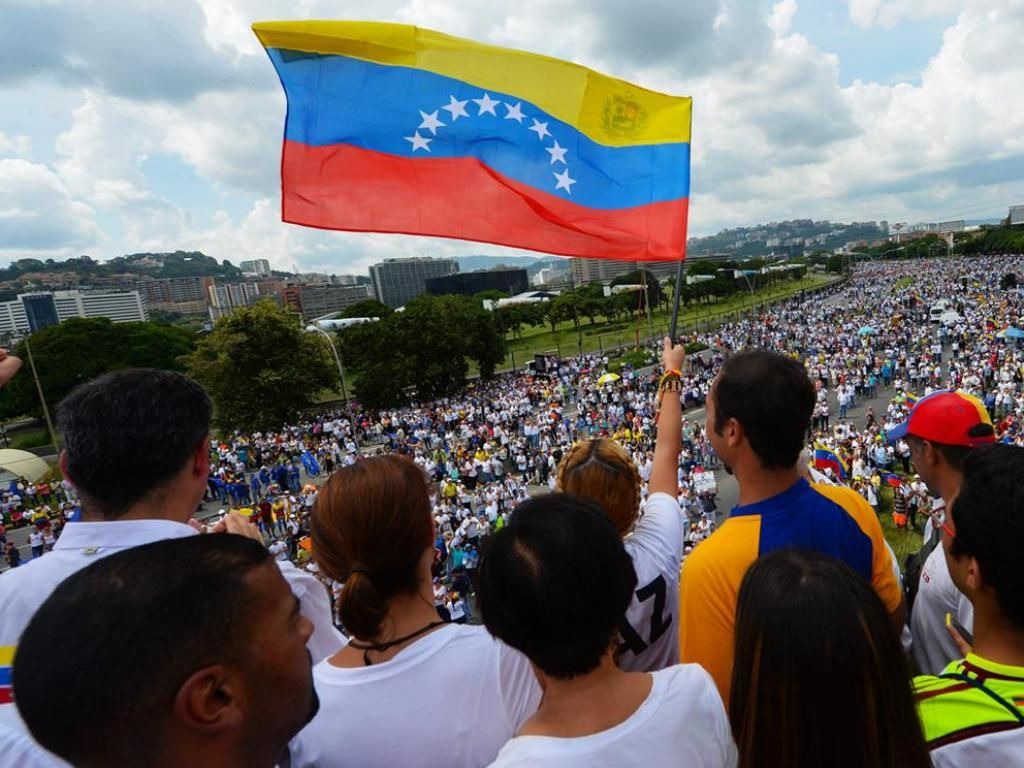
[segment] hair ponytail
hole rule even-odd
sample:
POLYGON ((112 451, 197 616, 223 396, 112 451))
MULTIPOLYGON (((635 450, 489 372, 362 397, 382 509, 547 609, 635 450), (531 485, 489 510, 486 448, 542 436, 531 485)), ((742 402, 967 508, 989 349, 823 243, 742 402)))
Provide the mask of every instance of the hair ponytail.
POLYGON ((313 557, 323 572, 331 578, 345 583, 338 600, 339 617, 346 630, 357 638, 372 639, 379 634, 391 600, 395 595, 415 593, 419 587, 419 565, 425 550, 432 546, 433 531, 427 477, 409 458, 391 455, 367 459, 335 472, 321 488, 311 516, 311 533, 313 557))

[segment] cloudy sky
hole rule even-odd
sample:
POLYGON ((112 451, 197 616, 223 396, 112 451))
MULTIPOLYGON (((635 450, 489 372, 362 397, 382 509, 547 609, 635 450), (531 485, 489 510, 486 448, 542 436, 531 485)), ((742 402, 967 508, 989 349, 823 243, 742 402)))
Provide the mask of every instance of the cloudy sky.
POLYGON ((1024 0, 647 0, 85 0, 0 0, 0 265, 19 257, 60 258, 84 253, 103 259, 134 251, 201 250, 219 259, 269 258, 277 268, 357 273, 385 255, 516 254, 506 249, 427 238, 324 232, 282 224, 279 219, 279 151, 285 104, 274 70, 248 27, 255 20, 312 18, 369 19, 417 24, 448 33, 569 59, 658 90, 694 97, 691 235, 786 218, 911 221, 1004 216, 1009 205, 1024 201, 1024 0))

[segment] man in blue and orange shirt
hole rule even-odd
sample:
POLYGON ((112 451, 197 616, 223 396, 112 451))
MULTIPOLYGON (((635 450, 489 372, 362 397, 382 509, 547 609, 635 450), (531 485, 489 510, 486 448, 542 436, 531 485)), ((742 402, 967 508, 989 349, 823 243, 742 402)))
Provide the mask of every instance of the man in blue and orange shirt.
POLYGON ((802 476, 798 461, 807 434, 816 398, 814 386, 800 362, 765 350, 747 350, 725 361, 707 399, 707 433, 717 455, 737 479, 740 501, 721 528, 692 552, 685 563, 680 584, 680 660, 701 664, 712 675, 728 707, 733 658, 733 635, 737 593, 745 572, 758 557, 772 551, 789 547, 813 550, 843 560, 873 586, 901 629, 904 616, 902 594, 878 519, 866 501, 851 488, 810 484, 802 476))

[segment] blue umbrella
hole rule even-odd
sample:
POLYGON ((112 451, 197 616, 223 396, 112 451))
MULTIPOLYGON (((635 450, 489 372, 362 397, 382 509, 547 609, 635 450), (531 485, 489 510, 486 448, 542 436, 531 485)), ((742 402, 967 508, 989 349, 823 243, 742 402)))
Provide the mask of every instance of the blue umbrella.
POLYGON ((866 335, 873 334, 877 331, 874 327, 867 325, 861 327, 858 332, 859 335, 866 335))
POLYGON ((1018 339, 1024 338, 1024 330, 1011 326, 996 335, 1001 338, 1018 339))

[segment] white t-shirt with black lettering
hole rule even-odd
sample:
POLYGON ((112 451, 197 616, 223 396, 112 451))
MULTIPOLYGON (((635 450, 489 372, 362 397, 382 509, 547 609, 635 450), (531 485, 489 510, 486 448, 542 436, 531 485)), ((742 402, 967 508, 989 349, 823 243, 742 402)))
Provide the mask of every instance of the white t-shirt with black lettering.
POLYGON ((623 542, 633 562, 637 577, 637 587, 625 617, 626 625, 620 625, 618 665, 628 671, 656 671, 679 663, 679 605, 679 582, 683 545, 683 519, 678 501, 672 496, 662 492, 649 495, 643 513, 633 533, 623 542))
POLYGON ((537 766, 557 766, 563 768, 725 768, 737 765, 737 754, 727 716, 715 685, 709 674, 697 664, 685 664, 652 673, 653 685, 647 698, 629 718, 615 727, 585 737, 567 738, 540 736, 518 736, 507 743, 489 768, 533 768, 537 766))

